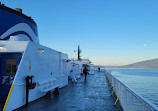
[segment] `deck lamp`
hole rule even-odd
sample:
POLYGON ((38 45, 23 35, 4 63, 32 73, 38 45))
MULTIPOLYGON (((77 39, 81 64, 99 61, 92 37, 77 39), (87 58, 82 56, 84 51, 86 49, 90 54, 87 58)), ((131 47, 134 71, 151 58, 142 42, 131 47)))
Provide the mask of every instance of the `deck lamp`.
POLYGON ((38 49, 39 54, 40 53, 44 53, 44 49, 38 49))
POLYGON ((0 48, 0 50, 5 50, 7 48, 3 45, 1 45, 0 48))

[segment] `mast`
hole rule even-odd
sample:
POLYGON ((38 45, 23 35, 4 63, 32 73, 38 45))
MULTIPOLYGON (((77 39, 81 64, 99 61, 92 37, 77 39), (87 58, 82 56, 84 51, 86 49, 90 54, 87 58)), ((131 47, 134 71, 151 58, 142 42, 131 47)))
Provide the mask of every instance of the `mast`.
POLYGON ((81 52, 79 44, 78 47, 78 60, 81 60, 80 52, 81 54, 81 52))

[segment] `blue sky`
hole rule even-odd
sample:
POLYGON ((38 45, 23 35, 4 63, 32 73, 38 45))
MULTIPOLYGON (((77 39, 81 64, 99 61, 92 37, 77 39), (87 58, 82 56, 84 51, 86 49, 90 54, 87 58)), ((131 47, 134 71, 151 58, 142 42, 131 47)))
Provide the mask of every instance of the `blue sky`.
POLYGON ((158 52, 158 6, 158 0, 44 0, 1 0, 1 2, 12 8, 22 8, 24 14, 32 17, 36 22, 38 26, 39 32, 40 42, 41 44, 54 49, 68 54, 70 58, 76 58, 78 54, 73 51, 76 50, 78 45, 80 45, 82 52, 81 56, 84 58, 89 58, 94 64, 109 65, 122 65, 132 63, 139 61, 150 59, 157 58, 158 52))

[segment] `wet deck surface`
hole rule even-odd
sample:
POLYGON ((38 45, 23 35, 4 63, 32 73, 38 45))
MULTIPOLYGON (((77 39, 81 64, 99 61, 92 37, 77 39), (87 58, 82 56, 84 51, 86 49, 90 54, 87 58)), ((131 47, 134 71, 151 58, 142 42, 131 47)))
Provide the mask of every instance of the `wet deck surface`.
POLYGON ((95 72, 95 75, 89 75, 87 76, 87 80, 85 83, 84 76, 81 76, 81 79, 78 80, 77 84, 72 84, 70 80, 69 83, 69 84, 63 88, 62 88, 59 90, 60 94, 58 95, 53 95, 53 97, 51 98, 47 97, 43 97, 29 104, 29 106, 18 109, 20 111, 122 111, 121 106, 120 108, 119 102, 114 108, 114 103, 116 98, 110 96, 111 92, 109 91, 109 87, 106 80, 105 74, 102 72, 95 72))

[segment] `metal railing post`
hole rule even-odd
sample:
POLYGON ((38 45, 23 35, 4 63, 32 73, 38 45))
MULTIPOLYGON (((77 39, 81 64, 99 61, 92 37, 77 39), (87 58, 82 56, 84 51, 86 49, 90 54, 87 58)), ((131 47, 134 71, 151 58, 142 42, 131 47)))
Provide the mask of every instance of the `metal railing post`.
POLYGON ((131 111, 133 111, 133 94, 130 96, 132 96, 131 103, 131 111))
POLYGON ((142 109, 143 107, 142 111, 145 111, 145 105, 143 101, 142 102, 142 109))
POLYGON ((125 111, 127 111, 127 88, 125 88, 125 105, 126 103, 125 107, 125 111))

